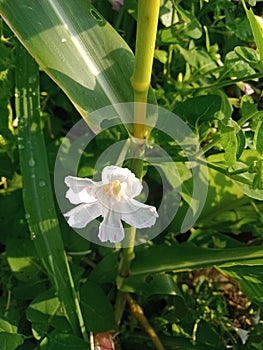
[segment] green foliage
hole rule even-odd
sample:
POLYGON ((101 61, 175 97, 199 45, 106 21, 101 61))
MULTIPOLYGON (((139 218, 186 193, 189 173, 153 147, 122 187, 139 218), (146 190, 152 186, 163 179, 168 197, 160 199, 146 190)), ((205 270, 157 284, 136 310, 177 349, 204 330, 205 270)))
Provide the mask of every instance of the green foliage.
POLYGON ((10 349, 11 350, 16 349, 21 345, 22 345, 24 341, 24 337, 22 334, 18 334, 17 331, 17 326, 11 323, 7 320, 3 318, 0 318, 0 333, 1 349, 6 350, 10 349))
POLYGON ((115 324, 115 320, 114 315, 113 308, 106 295, 102 288, 97 284, 93 282, 88 281, 83 284, 80 291, 81 301, 81 305, 83 310, 83 314, 86 326, 89 331, 96 332, 98 333, 108 331, 113 329, 115 324))
POLYGON ((53 350, 55 350, 59 348, 62 350, 68 350, 70 349, 79 350, 84 348, 88 345, 83 340, 75 336, 71 335, 67 333, 53 331, 45 338, 44 338, 40 344, 40 349, 53 350))
POLYGON ((143 274, 155 272, 160 272, 172 270, 177 271, 183 271, 185 270, 209 267, 216 265, 218 266, 228 264, 232 265, 239 264, 237 265, 251 264, 253 265, 262 264, 262 251, 261 247, 253 247, 224 249, 207 249, 203 250, 201 247, 197 247, 191 244, 186 243, 179 246, 156 246, 149 248, 144 251, 137 253, 137 258, 132 265, 131 270, 132 274, 143 274), (231 257, 231 262, 228 262, 230 255, 231 257))
POLYGON ((58 297, 55 296, 54 290, 47 290, 47 291, 40 293, 29 305, 26 311, 27 319, 30 321, 34 337, 38 340, 42 339, 48 332, 50 328, 54 328, 62 332, 70 331, 70 327, 63 314, 61 311, 61 305, 59 301, 58 297))
MULTIPOLYGON (((163 186, 155 167, 164 175, 169 189, 166 194, 175 202, 179 200, 171 189, 182 188, 178 212, 164 232, 152 241, 137 247, 128 278, 118 275, 123 254, 119 251, 97 246, 84 239, 68 226, 53 202, 52 181, 57 151, 66 133, 79 119, 78 111, 86 119, 88 112, 111 103, 133 101, 133 92, 130 85, 134 57, 130 49, 135 47, 135 30, 137 15, 137 1, 125 0, 120 12, 113 10, 109 0, 75 1, 70 4, 56 0, 57 7, 52 9, 51 2, 37 2, 31 14, 32 2, 0 0, 0 12, 40 65, 40 112, 36 133, 18 131, 18 120, 27 116, 21 110, 30 103, 24 99, 19 109, 15 107, 15 74, 26 69, 14 55, 19 43, 1 19, 0 56, 0 260, 0 349, 84 349, 90 345, 81 331, 81 315, 87 332, 97 333, 116 331, 114 310, 117 292, 131 293, 143 309, 166 349, 235 349, 254 350, 262 348, 262 240, 263 161, 262 62, 261 21, 238 2, 227 0, 186 1, 162 0, 149 102, 157 102, 180 117, 193 131, 205 154, 209 171, 209 187, 205 206, 197 222, 186 234, 180 232, 186 211, 198 209, 198 201, 192 202, 193 185, 192 175, 178 146, 170 137, 153 128, 149 141, 162 147, 170 156, 169 160, 144 165, 145 179, 150 189, 147 202, 159 207, 163 186), (245 329, 251 333, 243 344, 237 329, 245 329), (53 78, 53 83, 45 72, 53 78)), ((82 177, 93 177, 97 161, 108 147, 128 136, 126 128, 118 125, 98 134, 83 153, 77 174, 82 177)), ((123 349, 153 349, 151 341, 126 308, 117 336, 123 349)), ((258 15, 261 10, 260 2, 246 1, 258 15)), ((26 89, 28 81, 26 74, 19 88, 26 89)), ((199 162, 199 148, 193 156, 199 162)))

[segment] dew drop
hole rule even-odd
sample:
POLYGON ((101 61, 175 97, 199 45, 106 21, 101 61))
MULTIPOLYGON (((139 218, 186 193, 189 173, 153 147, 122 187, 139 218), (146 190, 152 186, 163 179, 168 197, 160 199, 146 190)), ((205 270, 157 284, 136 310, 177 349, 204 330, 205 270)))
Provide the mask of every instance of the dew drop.
POLYGON ((30 214, 29 213, 25 213, 25 217, 28 221, 30 218, 30 214))
POLYGON ((39 185, 41 187, 45 187, 46 185, 46 181, 44 180, 39 180, 38 186, 39 185))
POLYGON ((61 41, 63 43, 65 43, 67 40, 64 38, 62 38, 61 41))
POLYGON ((36 234, 33 232, 31 232, 31 240, 34 240, 36 238, 36 234))
POLYGON ((28 78, 28 82, 29 84, 33 84, 36 80, 36 78, 37 77, 33 76, 28 78))
POLYGON ((48 208, 47 210, 48 214, 52 214, 53 210, 52 208, 48 208))
POLYGON ((28 164, 30 167, 34 167, 36 164, 35 160, 33 159, 35 158, 30 158, 28 164))
POLYGON ((23 148, 24 150, 24 145, 22 144, 18 144, 18 148, 22 150, 23 148))

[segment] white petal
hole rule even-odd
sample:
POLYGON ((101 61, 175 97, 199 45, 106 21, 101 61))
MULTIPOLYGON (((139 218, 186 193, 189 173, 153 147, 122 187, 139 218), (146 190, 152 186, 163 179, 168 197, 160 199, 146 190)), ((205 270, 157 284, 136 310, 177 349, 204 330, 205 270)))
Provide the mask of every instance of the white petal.
POLYGON ((100 241, 103 242, 109 241, 112 243, 116 243, 122 241, 124 237, 124 230, 120 219, 120 215, 109 211, 108 212, 101 224, 100 223, 98 238, 99 236, 100 241))
POLYGON ((100 207, 99 206, 97 202, 96 203, 88 204, 81 204, 64 214, 65 217, 69 217, 68 222, 69 226, 77 228, 82 228, 84 227, 90 222, 96 218, 101 215, 100 207))
POLYGON ((126 168, 121 168, 117 166, 108 166, 103 169, 102 174, 102 183, 105 184, 118 180, 122 185, 122 189, 125 191, 126 195, 130 198, 137 197, 135 196, 139 195, 142 190, 142 185, 140 182, 130 170, 126 168))
POLYGON ((243 345, 246 344, 247 341, 249 337, 250 331, 244 330, 246 329, 239 328, 238 327, 237 332, 241 340, 243 345))
POLYGON ((158 214, 155 207, 143 204, 133 199, 129 200, 122 204, 121 213, 121 219, 127 223, 128 224, 137 228, 143 228, 150 227, 154 225, 156 221, 156 218, 158 218, 158 214))
POLYGON ((102 174, 102 183, 105 184, 118 180, 121 182, 120 178, 126 178, 130 172, 130 170, 125 168, 121 168, 117 166, 111 165, 112 166, 107 166, 103 169, 102 174))
POLYGON ((143 188, 143 187, 139 179, 137 179, 133 173, 134 177, 133 176, 129 176, 127 180, 127 186, 125 190, 126 195, 130 198, 133 198, 139 195, 141 192, 143 188))
POLYGON ((72 204, 88 203, 92 203, 96 201, 97 201, 97 199, 89 194, 86 190, 87 189, 84 189, 81 191, 77 193, 73 192, 73 191, 70 187, 69 189, 66 193, 66 196, 72 204))
POLYGON ((94 190, 99 183, 97 183, 87 178, 80 178, 71 176, 67 176, 65 179, 65 182, 67 186, 73 190, 73 192, 77 193, 83 191, 81 190, 86 189, 91 195, 94 190))

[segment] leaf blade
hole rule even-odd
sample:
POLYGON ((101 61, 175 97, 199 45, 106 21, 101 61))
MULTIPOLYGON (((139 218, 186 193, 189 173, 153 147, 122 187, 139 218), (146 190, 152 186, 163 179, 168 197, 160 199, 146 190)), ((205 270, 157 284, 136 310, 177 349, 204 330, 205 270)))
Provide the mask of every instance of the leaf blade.
POLYGON ((191 244, 182 244, 177 246, 154 246, 143 251, 141 251, 136 254, 136 258, 131 265, 131 274, 134 275, 160 272, 167 271, 185 271, 193 269, 197 269, 216 266, 248 265, 255 265, 262 264, 263 255, 263 251, 262 247, 247 247, 223 249, 206 249, 195 246, 191 244))
MULTIPOLYGON (((130 82, 134 64, 134 55, 126 43, 121 37, 87 0, 79 0, 69 3, 61 0, 35 1, 26 0, 22 3, 18 0, 12 1, 0 0, 0 12, 2 16, 40 66, 63 90, 83 117, 87 118, 88 113, 108 105, 133 101, 133 91, 130 82)), ((152 90, 149 94, 149 102, 156 102, 152 90)))

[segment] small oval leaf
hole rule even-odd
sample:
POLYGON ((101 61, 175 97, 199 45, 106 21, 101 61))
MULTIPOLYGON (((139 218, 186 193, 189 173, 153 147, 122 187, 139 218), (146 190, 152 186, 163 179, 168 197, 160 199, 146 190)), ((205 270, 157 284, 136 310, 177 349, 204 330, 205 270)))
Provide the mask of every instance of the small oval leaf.
POLYGON ((261 156, 263 153, 263 118, 261 118, 258 123, 255 133, 254 138, 254 142, 256 150, 258 151, 261 156))

